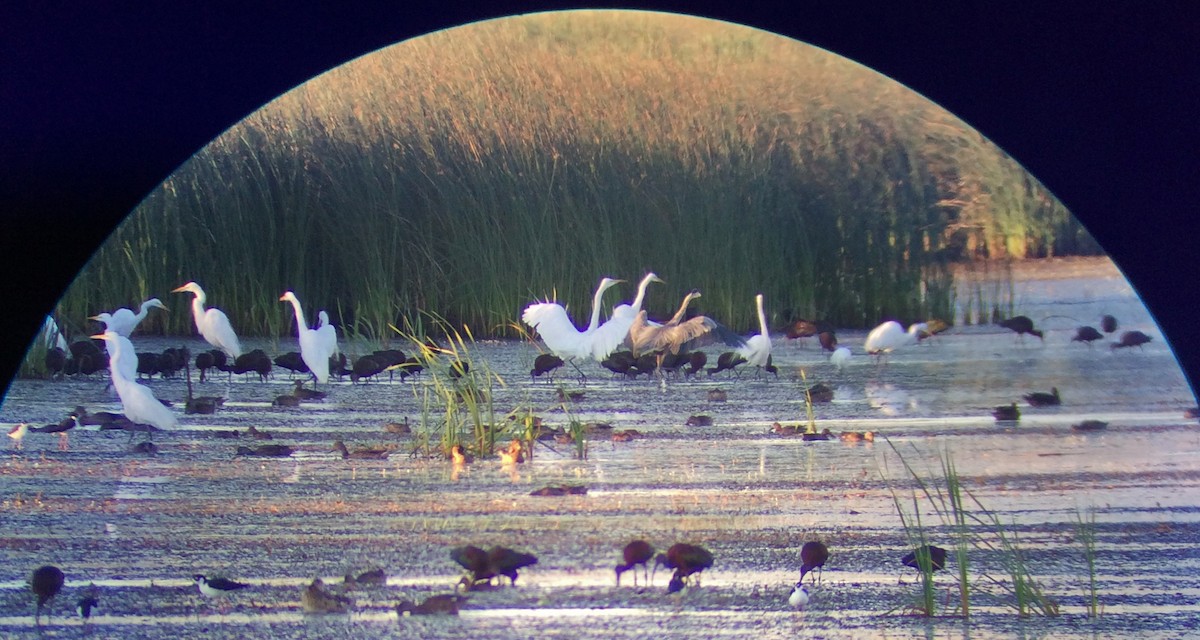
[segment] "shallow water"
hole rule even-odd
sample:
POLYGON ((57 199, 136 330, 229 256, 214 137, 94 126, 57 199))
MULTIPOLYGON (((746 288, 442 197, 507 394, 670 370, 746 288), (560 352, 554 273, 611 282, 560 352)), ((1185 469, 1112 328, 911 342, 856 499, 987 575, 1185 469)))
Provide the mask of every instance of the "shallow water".
MULTIPOLYGON (((1021 341, 999 326, 961 327, 874 364, 860 352, 865 332, 839 332, 839 340, 859 352, 845 372, 836 371, 814 345, 774 340, 780 377, 620 382, 591 362, 586 383, 561 373, 555 384, 528 379, 535 347, 506 341, 472 346, 473 369, 490 369, 504 380, 493 387, 495 410, 531 409, 555 426, 570 419, 557 401, 556 386, 585 391, 569 416, 640 430, 645 437, 618 444, 597 435, 582 462, 564 445, 538 445, 534 462, 508 468, 485 458, 456 474, 443 460, 410 455, 415 438, 384 433, 383 423, 406 418, 419 427, 430 375, 413 382, 333 383, 327 401, 281 410, 269 402, 292 388, 285 371, 269 381, 220 377, 196 387, 197 395, 225 395, 230 401, 214 416, 182 416, 178 430, 154 436, 162 451, 154 458, 129 453, 126 434, 73 431, 68 451, 57 451, 57 437, 34 433, 0 459, 5 526, 0 542, 0 636, 34 637, 31 597, 23 582, 33 567, 52 561, 69 577, 45 636, 77 637, 81 621, 70 616, 79 593, 92 581, 101 589, 101 609, 90 625, 97 637, 417 637, 498 634, 502 637, 724 637, 728 636, 929 638, 1183 636, 1198 617, 1200 435, 1181 411, 1196 404, 1182 373, 1144 308, 1110 265, 1073 266, 1056 279, 1044 271, 1018 285, 1019 311, 1037 319, 1047 336, 1021 341), (972 620, 905 616, 920 588, 897 561, 907 546, 890 487, 911 505, 905 471, 884 436, 925 475, 938 476, 939 452, 949 452, 966 487, 1022 542, 1035 577, 1062 608, 1059 618, 1018 618, 1003 585, 977 580, 972 620), (397 619, 391 607, 399 600, 450 591, 459 573, 446 551, 465 543, 508 545, 538 554, 540 563, 522 572, 517 587, 473 594, 459 620, 397 619), (638 535, 663 548, 678 540, 706 545, 717 559, 698 587, 667 597, 663 575, 649 588, 612 584, 621 545, 638 535), (357 591, 358 610, 347 616, 307 617, 299 609, 299 589, 317 575, 331 583, 378 565, 390 574, 387 587, 357 591), (799 372, 835 388, 834 402, 814 405, 818 428, 879 433, 875 443, 809 442, 770 433, 770 423, 806 420, 799 372), (807 612, 789 611, 785 600, 798 574, 800 543, 813 537, 826 541, 833 553, 807 612), (1096 322, 1104 312, 1156 338, 1143 349, 1113 351, 1069 342, 1077 325, 1096 322), (1085 616, 1087 573, 1075 527, 1079 508, 1096 510, 1097 586, 1104 616, 1092 623, 1085 616), (291 459, 234 458, 239 441, 218 439, 215 431, 253 426, 299 449, 291 459), (220 573, 252 585, 221 603, 202 602, 190 576, 220 573), (396 446, 386 461, 343 461, 330 450, 332 439, 396 446), (528 492, 551 483, 585 484, 588 495, 539 499, 528 492), (1060 407, 1030 408, 1020 396, 1055 386, 1064 398, 1060 407), (1018 425, 996 424, 990 409, 1016 400, 1022 407, 1018 425), (1107 431, 1083 434, 1069 428, 1083 419, 1107 420, 1107 431), (693 414, 710 415, 714 427, 684 426, 693 414), (708 402, 713 387, 728 390, 728 402, 708 402)), ((0 409, 0 423, 58 421, 69 409, 120 410, 101 375, 91 380, 17 381, 0 409)), ((1000 553, 972 549, 972 575, 1002 576, 1000 553)), ((185 392, 181 379, 146 382, 159 397, 181 402, 185 392)), ((929 508, 921 510, 932 537, 950 547, 949 534, 929 508)), ((138 339, 138 349, 157 350, 183 342, 197 352, 200 341, 138 339)), ((256 344, 273 354, 295 348, 294 341, 256 344)), ((950 572, 936 576, 941 593, 956 584, 950 572)))

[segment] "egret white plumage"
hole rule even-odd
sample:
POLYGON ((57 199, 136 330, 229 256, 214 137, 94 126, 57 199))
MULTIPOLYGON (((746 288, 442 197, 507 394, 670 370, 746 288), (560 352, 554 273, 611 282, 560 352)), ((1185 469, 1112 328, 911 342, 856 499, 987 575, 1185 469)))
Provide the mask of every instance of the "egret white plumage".
POLYGON ((758 318, 760 325, 760 332, 746 340, 746 345, 737 349, 737 353, 746 359, 746 364, 756 367, 756 375, 767 365, 771 355, 771 343, 763 305, 764 298, 763 294, 757 294, 755 298, 758 318))
POLYGON ((916 323, 910 326, 906 332, 899 323, 892 321, 886 321, 875 328, 869 333, 864 345, 864 349, 867 353, 877 356, 882 360, 883 354, 887 354, 898 348, 908 345, 918 343, 920 332, 927 331, 927 325, 923 323, 916 323))
POLYGON ((621 343, 625 336, 613 336, 611 331, 598 332, 602 297, 605 291, 623 281, 605 277, 600 281, 593 298, 593 306, 589 325, 582 331, 578 330, 571 321, 565 309, 557 303, 543 302, 530 304, 522 313, 522 321, 537 331, 547 346, 557 355, 568 360, 575 358, 593 358, 598 361, 602 360, 612 353, 621 343))
POLYGON ((329 316, 325 310, 321 310, 318 314, 318 325, 316 330, 321 340, 327 347, 330 351, 331 356, 336 356, 339 352, 336 329, 329 320, 329 316))
MULTIPOLYGON (((632 304, 622 304, 614 307, 611 318, 614 319, 626 319, 631 324, 636 315, 641 309, 645 294, 649 284, 653 282, 663 283, 664 281, 651 271, 640 281, 637 292, 632 304)), ((650 323, 656 325, 658 323, 650 323)))
POLYGON ((327 335, 332 332, 336 345, 336 335, 332 325, 326 325, 318 330, 310 329, 305 320, 300 302, 292 291, 286 291, 278 300, 290 302, 294 310, 302 359, 318 383, 327 383, 329 376, 329 358, 334 354, 327 335), (323 335, 320 331, 327 331, 323 335))
POLYGON ((88 318, 104 323, 107 330, 113 331, 119 335, 129 337, 139 324, 147 315, 150 308, 158 308, 169 311, 165 305, 157 298, 152 298, 145 301, 140 305, 139 310, 136 314, 128 308, 120 308, 110 313, 102 313, 88 318))
POLYGON ((849 362, 852 356, 852 353, 850 349, 846 347, 839 347, 830 355, 830 362, 841 371, 849 362))
POLYGON ((115 360, 122 360, 125 356, 125 345, 130 344, 128 340, 110 331, 90 337, 105 340, 112 351, 110 358, 110 367, 112 382, 122 403, 124 415, 133 423, 151 425, 160 429, 169 429, 177 426, 177 419, 174 413, 160 402, 148 388, 136 382, 130 377, 126 377, 118 365, 111 364, 115 360))
POLYGON ((52 316, 47 315, 43 324, 40 335, 47 349, 59 348, 65 351, 69 350, 69 344, 56 322, 52 316))
POLYGON ((240 343, 225 313, 216 308, 205 309, 206 295, 202 288, 196 282, 192 281, 173 290, 172 293, 189 292, 194 294, 192 309, 194 320, 198 330, 208 343, 222 350, 232 358, 236 358, 242 354, 240 343))
POLYGON ((110 375, 115 379, 118 375, 128 380, 133 380, 137 378, 138 358, 131 340, 111 330, 105 330, 104 334, 111 334, 111 339, 105 338, 105 347, 109 354, 109 361, 110 375))

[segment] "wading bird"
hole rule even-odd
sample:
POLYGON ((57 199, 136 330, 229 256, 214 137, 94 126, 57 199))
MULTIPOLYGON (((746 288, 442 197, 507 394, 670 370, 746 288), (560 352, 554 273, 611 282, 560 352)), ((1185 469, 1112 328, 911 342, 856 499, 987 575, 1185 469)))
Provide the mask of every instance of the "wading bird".
POLYGON ((927 566, 930 573, 944 568, 947 554, 945 549, 932 545, 924 545, 907 554, 901 558, 901 563, 906 566, 911 567, 923 572, 924 568, 927 566))
POLYGON ((646 354, 655 354, 657 362, 656 369, 661 369, 663 357, 666 353, 677 354, 682 350, 717 342, 722 342, 729 346, 740 348, 746 346, 746 341, 723 325, 706 316, 697 316, 687 320, 683 319, 692 300, 701 297, 699 290, 692 290, 685 297, 676 315, 661 326, 651 325, 647 320, 646 310, 639 311, 629 331, 628 338, 632 353, 636 357, 646 354))
POLYGON ((540 354, 535 359, 533 367, 530 373, 532 379, 550 373, 564 365, 564 361, 559 356, 552 354, 540 354))
POLYGON ((240 343, 225 313, 216 308, 205 309, 206 295, 202 288, 196 282, 192 281, 173 290, 172 293, 190 292, 194 294, 192 305, 193 318, 199 332, 209 344, 220 349, 230 357, 235 359, 242 354, 240 343))
POLYGON ((193 579, 197 586, 200 593, 208 598, 224 598, 235 591, 247 588, 248 584, 238 582, 222 577, 218 577, 210 579, 201 574, 194 574, 193 579))
MULTIPOLYGON (((329 376, 329 359, 334 353, 336 346, 336 334, 334 334, 333 346, 328 339, 328 335, 319 333, 319 330, 310 329, 305 320, 300 302, 293 292, 289 290, 280 297, 280 301, 290 302, 293 308, 297 325, 297 330, 302 359, 318 383, 327 383, 329 376)), ((332 325, 324 325, 332 330, 332 325)))
MULTIPOLYGON (((643 573, 648 580, 649 569, 648 564, 654 556, 654 547, 644 540, 639 539, 629 542, 622 551, 624 563, 615 566, 616 582, 619 587, 621 574, 640 564, 643 569, 643 573)), ((637 573, 635 569, 634 574, 634 584, 637 585, 637 573)))
POLYGON ((1043 332, 1034 328, 1033 321, 1026 316, 1019 315, 1000 321, 998 324, 1003 327, 1014 331, 1019 339, 1023 340, 1023 335, 1027 334, 1035 336, 1044 341, 1043 332))
POLYGON ((1123 348, 1136 346, 1140 348, 1145 344, 1150 342, 1152 338, 1141 331, 1134 330, 1127 331, 1122 334, 1119 342, 1115 342, 1111 344, 1111 349, 1123 348))
POLYGON ((1072 339, 1072 341, 1079 341, 1087 343, 1090 348, 1093 342, 1102 338, 1103 336, 1100 332, 1093 327, 1089 326, 1082 326, 1077 329, 1075 336, 1072 339))
POLYGON ((882 361, 885 356, 898 348, 917 343, 920 333, 927 330, 927 326, 923 323, 916 323, 911 325, 906 332, 898 322, 892 321, 887 321, 875 327, 869 334, 864 344, 864 350, 869 354, 876 356, 877 361, 882 361))
MULTIPOLYGON (((119 366, 114 363, 111 367, 112 382, 121 400, 124 414, 132 423, 151 425, 158 429, 169 429, 176 427, 177 419, 174 413, 160 402, 148 388, 126 377, 120 370, 119 366)), ((126 357, 124 349, 130 346, 128 340, 110 331, 92 337, 106 341, 113 349, 112 360, 119 361, 126 357)))
MULTIPOLYGON (((760 326, 760 332, 748 338, 745 345, 737 349, 737 353, 745 359, 745 364, 755 367, 756 377, 765 367, 774 368, 770 363, 771 353, 771 340, 769 334, 763 305, 764 299, 763 294, 757 294, 755 299, 757 314, 760 326)), ((777 369, 774 373, 777 378, 777 369)))
POLYGON ((522 312, 522 321, 536 331, 552 352, 565 360, 574 362, 575 358, 603 360, 619 346, 626 335, 612 335, 615 331, 597 331, 601 326, 599 322, 603 293, 622 281, 606 277, 600 281, 593 298, 592 312, 588 326, 582 332, 575 327, 565 309, 557 303, 541 302, 531 304, 522 312))
POLYGON ((136 314, 128 308, 120 308, 110 313, 105 312, 88 318, 104 323, 106 329, 128 338, 140 323, 147 315, 150 308, 158 308, 169 311, 165 305, 157 298, 152 298, 145 301, 140 305, 139 310, 136 314))
POLYGON ((818 570, 823 575, 823 567, 829 557, 829 551, 825 544, 818 541, 809 541, 802 546, 800 555, 802 562, 800 577, 800 581, 802 582, 806 574, 814 570, 818 570))
POLYGON ((65 575, 60 569, 52 565, 44 565, 34 570, 29 581, 30 587, 37 599, 36 605, 35 622, 40 627, 40 613, 47 602, 56 596, 64 585, 65 575))
POLYGON ((668 593, 673 593, 682 589, 687 578, 692 575, 697 575, 697 585, 699 581, 699 574, 713 565, 713 556, 709 551, 700 546, 683 543, 678 543, 671 546, 665 554, 658 554, 655 558, 655 572, 660 565, 675 571, 668 587, 668 593))

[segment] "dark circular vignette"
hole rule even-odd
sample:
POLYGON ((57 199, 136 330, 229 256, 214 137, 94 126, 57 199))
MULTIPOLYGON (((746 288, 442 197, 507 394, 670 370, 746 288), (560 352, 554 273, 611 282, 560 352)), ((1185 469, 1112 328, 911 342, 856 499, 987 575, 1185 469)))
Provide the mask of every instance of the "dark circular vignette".
MULTIPOLYGON (((537 11, 588 7, 582 3, 500 1, 482 7, 423 2, 398 3, 371 0, 337 8, 270 2, 75 7, 59 13, 6 6, 0 10, 0 247, 4 266, 0 294, 9 306, 0 378, 7 386, 40 322, 95 248, 139 201, 189 156, 230 125, 286 90, 346 61, 410 37, 479 20, 537 11)), ((1195 284, 1200 270, 1190 248, 1197 210, 1200 137, 1200 48, 1192 28, 1200 10, 1186 3, 1132 7, 1115 2, 1087 7, 961 3, 900 9, 868 3, 650 2, 602 7, 675 11, 754 26, 817 45, 878 71, 927 96, 993 140, 1054 192, 1113 256, 1156 317, 1193 385, 1200 379, 1200 338, 1191 328, 1191 310, 1200 304, 1195 284)))

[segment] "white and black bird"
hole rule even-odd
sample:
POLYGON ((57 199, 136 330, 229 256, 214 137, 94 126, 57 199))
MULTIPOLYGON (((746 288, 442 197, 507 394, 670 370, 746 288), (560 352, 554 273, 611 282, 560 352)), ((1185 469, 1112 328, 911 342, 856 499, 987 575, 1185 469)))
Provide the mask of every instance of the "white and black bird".
POLYGON ((199 332, 209 344, 222 350, 230 357, 235 359, 242 354, 240 343, 226 314, 218 308, 205 309, 206 294, 199 284, 193 281, 174 289, 173 293, 189 292, 194 294, 192 305, 193 318, 199 332))
POLYGON ((232 580, 222 577, 218 577, 210 579, 202 574, 195 574, 193 578, 198 587, 200 593, 209 598, 225 597, 235 591, 249 587, 250 585, 232 580))
POLYGON ((83 620, 85 625, 89 620, 94 610, 98 609, 99 603, 98 595, 93 584, 78 598, 76 610, 78 614, 83 620))
POLYGON ((106 330, 111 330, 124 337, 129 337, 139 324, 147 315, 150 308, 158 308, 169 311, 165 305, 157 298, 151 298, 141 304, 137 313, 127 308, 120 308, 110 313, 105 312, 88 318, 104 323, 106 330))
POLYGON ((810 595, 805 585, 801 581, 796 583, 788 599, 789 605, 798 610, 804 610, 810 600, 810 595))

